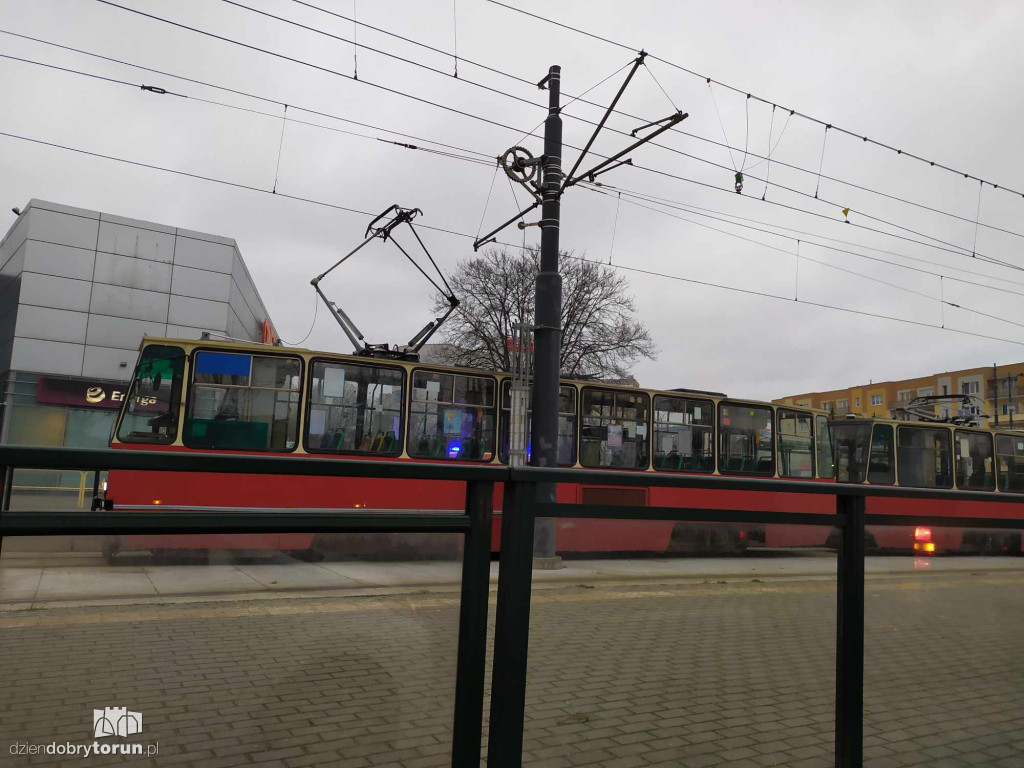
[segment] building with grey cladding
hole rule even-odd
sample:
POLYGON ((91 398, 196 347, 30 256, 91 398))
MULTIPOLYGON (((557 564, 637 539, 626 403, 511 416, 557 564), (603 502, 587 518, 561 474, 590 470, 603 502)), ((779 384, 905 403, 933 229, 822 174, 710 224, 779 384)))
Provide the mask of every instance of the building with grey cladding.
POLYGON ((131 377, 143 335, 200 338, 202 334, 258 341, 277 336, 234 239, 32 199, 22 211, 0 244, 0 377, 3 407, 2 438, 4 443, 90 447, 106 446, 117 408, 131 377))

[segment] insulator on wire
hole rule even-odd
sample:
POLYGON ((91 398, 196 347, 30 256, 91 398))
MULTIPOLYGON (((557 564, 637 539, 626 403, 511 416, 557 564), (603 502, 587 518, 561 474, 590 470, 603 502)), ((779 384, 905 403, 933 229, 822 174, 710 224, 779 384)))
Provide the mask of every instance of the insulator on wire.
POLYGON ((738 194, 742 192, 743 187, 744 177, 742 172, 737 172, 735 175, 735 192, 738 194))

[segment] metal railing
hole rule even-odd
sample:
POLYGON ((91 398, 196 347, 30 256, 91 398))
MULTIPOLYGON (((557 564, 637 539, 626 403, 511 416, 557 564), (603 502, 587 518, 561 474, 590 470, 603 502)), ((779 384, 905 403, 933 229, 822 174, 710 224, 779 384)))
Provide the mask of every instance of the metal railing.
POLYGON ((0 537, 69 534, 139 534, 387 532, 459 532, 465 536, 463 559, 451 766, 478 766, 481 753, 493 484, 504 483, 503 507, 495 628, 487 763, 489 768, 520 768, 522 757, 527 672, 534 527, 538 518, 569 518, 690 521, 831 526, 838 530, 835 731, 836 765, 842 768, 861 766, 863 755, 864 618, 865 526, 928 526, 1024 530, 1024 513, 1017 518, 866 514, 866 499, 872 497, 983 502, 995 508, 1007 503, 1024 504, 1024 495, 975 491, 956 491, 663 473, 368 461, 307 457, 283 457, 0 446, 0 477, 7 477, 6 468, 107 470, 120 469, 280 475, 298 477, 346 477, 465 482, 466 486, 464 512, 373 513, 350 510, 209 510, 199 511, 21 512, 0 510, 0 537), (615 506, 536 501, 538 484, 593 483, 605 486, 663 487, 833 496, 836 501, 835 514, 675 507, 615 506))
POLYGON ((82 510, 85 506, 86 493, 90 486, 86 479, 94 473, 78 470, 65 470, 37 469, 31 471, 44 472, 49 471, 57 474, 57 484, 49 485, 15 484, 13 474, 13 468, 8 468, 7 473, 7 485, 10 490, 4 503, 4 507, 9 507, 9 496, 13 493, 25 491, 39 493, 76 493, 76 507, 82 510), (63 473, 68 471, 79 474, 79 481, 77 486, 65 486, 60 484, 63 473))

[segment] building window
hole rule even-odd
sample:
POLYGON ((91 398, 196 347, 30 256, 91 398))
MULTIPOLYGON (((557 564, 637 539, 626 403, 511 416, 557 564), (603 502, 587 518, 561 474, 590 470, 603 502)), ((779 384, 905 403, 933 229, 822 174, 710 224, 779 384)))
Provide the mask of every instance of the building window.
POLYGON ((870 401, 872 406, 881 406, 883 403, 883 395, 872 395, 870 401))
POLYGON ((934 395, 934 388, 932 387, 917 388, 917 397, 929 397, 934 395))
POLYGON ((860 401, 859 397, 855 398, 854 399, 854 407, 859 408, 860 406, 860 401))
POLYGON ((980 382, 974 381, 967 381, 961 383, 962 394, 967 395, 977 395, 980 390, 980 382))
POLYGON ((897 399, 901 402, 908 402, 911 398, 911 390, 900 390, 897 395, 897 399))
POLYGON ((829 401, 823 401, 820 406, 822 410, 827 410, 825 411, 831 410, 831 402, 829 401))
POLYGON ((839 411, 846 411, 849 407, 849 403, 848 399, 841 399, 836 401, 836 409, 839 411))

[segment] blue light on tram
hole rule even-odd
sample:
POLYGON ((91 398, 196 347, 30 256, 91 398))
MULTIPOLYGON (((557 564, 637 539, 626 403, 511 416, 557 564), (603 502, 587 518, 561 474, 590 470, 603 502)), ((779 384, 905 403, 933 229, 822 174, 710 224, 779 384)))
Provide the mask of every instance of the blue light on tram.
POLYGON ((461 451, 461 442, 455 441, 449 445, 448 450, 448 459, 457 459, 461 451))

